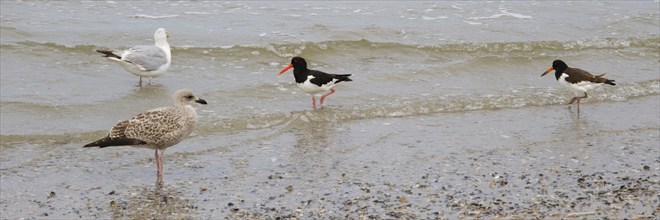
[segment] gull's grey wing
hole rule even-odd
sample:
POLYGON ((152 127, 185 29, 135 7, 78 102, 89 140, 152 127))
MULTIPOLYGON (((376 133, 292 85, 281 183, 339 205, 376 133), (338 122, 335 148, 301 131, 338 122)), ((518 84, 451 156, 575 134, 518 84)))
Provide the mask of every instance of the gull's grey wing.
POLYGON ((167 63, 167 56, 165 52, 160 48, 156 46, 150 45, 145 45, 141 46, 135 46, 124 52, 122 59, 123 60, 127 61, 140 66, 147 71, 153 71, 158 69, 167 63))

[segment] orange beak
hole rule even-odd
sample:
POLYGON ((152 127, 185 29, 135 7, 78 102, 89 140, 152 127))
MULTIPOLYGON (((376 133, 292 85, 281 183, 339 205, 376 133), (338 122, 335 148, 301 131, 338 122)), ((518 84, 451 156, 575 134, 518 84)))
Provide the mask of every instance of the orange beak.
POLYGON ((555 68, 551 67, 545 71, 541 76, 543 76, 554 70, 554 69, 555 68))
POLYGON ((285 72, 293 67, 292 63, 291 65, 290 63, 288 66, 281 70, 278 74, 279 75, 283 74, 285 72))

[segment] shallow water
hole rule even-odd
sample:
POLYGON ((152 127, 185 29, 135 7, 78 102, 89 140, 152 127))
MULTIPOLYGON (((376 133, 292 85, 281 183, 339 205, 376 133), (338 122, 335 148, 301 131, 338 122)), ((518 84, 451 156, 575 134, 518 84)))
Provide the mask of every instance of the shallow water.
POLYGON ((2 2, 0 9, 0 63, 1 218, 165 218, 267 218, 284 217, 313 218, 437 218, 512 216, 567 217, 571 214, 613 218, 658 217, 658 173, 660 169, 660 74, 660 19, 658 2, 392 2, 133 2, 112 1, 2 2), (103 136, 113 124, 145 110, 169 104, 172 92, 188 87, 210 104, 198 107, 200 122, 194 135, 165 153, 165 187, 156 187, 152 151, 134 148, 82 149, 82 145, 103 136), (118 48, 153 43, 153 31, 160 26, 168 29, 174 62, 169 71, 146 86, 137 87, 137 78, 93 51, 97 48, 118 48), (351 82, 341 83, 322 109, 312 110, 309 96, 298 90, 290 73, 276 76, 294 55, 305 57, 312 68, 332 73, 353 74, 351 82), (573 94, 558 85, 552 74, 540 77, 556 58, 574 66, 615 79, 618 85, 595 89, 581 106, 581 115, 564 106, 573 94), (591 180, 603 190, 589 193, 591 180), (629 198, 623 202, 613 203, 614 196, 629 198), (619 187, 638 187, 622 194, 619 187))

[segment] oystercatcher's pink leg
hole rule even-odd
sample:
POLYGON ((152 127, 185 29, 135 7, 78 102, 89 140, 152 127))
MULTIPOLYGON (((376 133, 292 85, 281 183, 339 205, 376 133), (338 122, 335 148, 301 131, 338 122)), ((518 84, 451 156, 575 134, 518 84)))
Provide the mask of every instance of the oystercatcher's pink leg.
POLYGON ((579 105, 580 107, 580 99, 586 98, 588 97, 586 92, 585 91, 584 96, 580 97, 575 97, 577 100, 577 106, 578 116, 580 111, 579 105))
POLYGON ((588 96, 586 92, 585 91, 584 96, 580 97, 576 97, 578 96, 572 98, 570 102, 568 103, 569 105, 576 101, 577 101, 577 110, 579 115, 580 107, 579 109, 580 103, 580 99, 587 98, 588 96))
POLYGON ((316 108, 316 102, 315 97, 312 93, 311 97, 312 95, 312 102, 313 108, 316 108))
POLYGON ((324 99, 328 96, 334 93, 335 91, 334 87, 333 89, 329 89, 331 90, 326 94, 322 96, 321 96, 320 100, 320 104, 323 105, 324 99))

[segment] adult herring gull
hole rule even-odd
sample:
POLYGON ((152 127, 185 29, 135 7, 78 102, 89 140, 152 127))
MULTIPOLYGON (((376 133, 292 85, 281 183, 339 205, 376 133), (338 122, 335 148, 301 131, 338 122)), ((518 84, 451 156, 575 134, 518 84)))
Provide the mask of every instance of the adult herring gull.
POLYGON ((143 45, 135 46, 127 50, 121 51, 117 51, 98 49, 96 51, 105 55, 105 57, 120 64, 124 69, 133 74, 140 77, 139 81, 139 85, 142 86, 142 77, 147 77, 149 78, 158 77, 167 71, 171 63, 171 55, 170 46, 166 39, 170 37, 169 35, 164 28, 158 28, 154 34, 155 45, 143 45))

